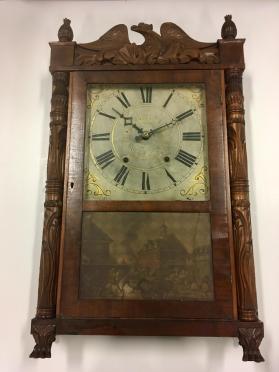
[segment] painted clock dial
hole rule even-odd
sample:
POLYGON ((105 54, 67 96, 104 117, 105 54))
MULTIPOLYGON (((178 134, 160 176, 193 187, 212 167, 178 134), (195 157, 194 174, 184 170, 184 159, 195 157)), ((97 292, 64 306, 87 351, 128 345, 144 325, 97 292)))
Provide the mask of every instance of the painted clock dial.
POLYGON ((149 85, 145 86, 89 85, 87 92, 87 106, 85 146, 85 181, 84 198, 88 200, 190 200, 209 200, 206 113, 205 89, 203 84, 185 84, 183 85, 149 85))

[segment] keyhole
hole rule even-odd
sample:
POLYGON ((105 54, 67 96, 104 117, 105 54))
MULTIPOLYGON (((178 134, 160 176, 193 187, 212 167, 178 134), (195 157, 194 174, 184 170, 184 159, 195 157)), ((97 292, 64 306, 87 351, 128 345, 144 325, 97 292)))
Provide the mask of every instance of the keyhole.
POLYGON ((71 182, 70 184, 70 188, 73 189, 74 185, 74 182, 71 182))

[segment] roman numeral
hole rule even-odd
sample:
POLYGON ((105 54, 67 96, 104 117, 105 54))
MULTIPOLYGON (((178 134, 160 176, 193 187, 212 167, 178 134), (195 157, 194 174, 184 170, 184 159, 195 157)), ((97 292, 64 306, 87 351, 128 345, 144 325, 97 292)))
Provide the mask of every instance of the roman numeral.
POLYGON ((98 165, 102 167, 100 168, 103 169, 105 168, 111 163, 115 160, 115 156, 112 151, 113 150, 110 150, 106 152, 97 156, 96 159, 98 165))
POLYGON ((107 114, 97 110, 99 114, 108 118, 112 119, 116 119, 116 117, 109 114, 107 114))
POLYGON ((174 93, 174 90, 173 90, 168 97, 163 106, 165 108, 168 104, 174 93))
POLYGON ((168 177, 172 180, 175 185, 176 183, 176 179, 169 173, 167 169, 165 169, 165 171, 168 177))
POLYGON ((141 91, 141 95, 143 103, 151 103, 152 99, 152 87, 148 87, 144 88, 141 87, 140 89, 141 91))
POLYGON ((99 134, 92 134, 91 137, 92 140, 97 141, 109 140, 110 138, 110 133, 103 133, 99 134))
POLYGON ((176 120, 179 121, 180 121, 192 115, 193 115, 194 111, 191 109, 187 111, 176 116, 176 120))
POLYGON ((126 96, 123 92, 118 92, 120 93, 120 97, 118 94, 116 97, 122 105, 126 108, 129 108, 127 107, 131 106, 126 96))
POLYGON ((200 141, 201 139, 201 133, 199 132, 183 132, 183 140, 188 141, 200 141))
POLYGON ((142 174, 142 190, 149 190, 151 189, 150 184, 149 176, 148 173, 144 172, 142 174))
POLYGON ((183 150, 179 150, 179 151, 175 159, 182 163, 188 167, 190 167, 195 163, 196 159, 196 157, 190 154, 183 150))
POLYGON ((129 171, 127 167, 123 165, 117 174, 114 179, 117 183, 120 183, 120 181, 122 185, 124 185, 126 181, 127 177, 129 173, 129 171))

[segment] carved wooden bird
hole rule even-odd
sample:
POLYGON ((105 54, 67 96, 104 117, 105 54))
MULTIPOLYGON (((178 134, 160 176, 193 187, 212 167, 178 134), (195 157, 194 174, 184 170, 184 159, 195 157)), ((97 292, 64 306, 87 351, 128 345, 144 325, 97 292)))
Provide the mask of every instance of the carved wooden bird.
POLYGON ((120 49, 127 44, 130 44, 127 26, 123 24, 119 24, 110 29, 110 30, 103 35, 97 40, 90 43, 80 44, 78 45, 81 47, 89 50, 100 51, 118 50, 120 49))
POLYGON ((181 63, 187 63, 193 60, 199 60, 201 57, 201 50, 212 46, 212 43, 207 43, 199 42, 193 39, 186 34, 180 27, 173 23, 168 22, 162 24, 160 30, 163 42, 164 48, 161 53, 160 60, 162 62, 166 62, 170 61, 174 63, 178 61, 181 63))
POLYGON ((143 44, 142 45, 143 47, 147 47, 151 46, 156 48, 161 46, 161 36, 154 31, 153 30, 153 25, 140 22, 142 23, 137 24, 139 25, 135 25, 131 26, 131 30, 132 30, 143 35, 145 40, 143 44))
POLYGON ((132 30, 139 33, 143 35, 145 39, 144 43, 140 46, 144 51, 145 53, 146 62, 150 64, 155 63, 162 50, 162 40, 161 36, 154 31, 153 32, 153 28, 152 24, 139 23, 138 25, 134 25, 131 27, 131 31, 132 30))
POLYGON ((178 43, 177 42, 185 48, 189 49, 194 48, 198 48, 198 49, 212 46, 212 43, 206 43, 197 41, 193 39, 184 32, 180 27, 175 24, 171 22, 166 22, 161 25, 160 32, 165 45, 168 45, 174 42, 178 43))

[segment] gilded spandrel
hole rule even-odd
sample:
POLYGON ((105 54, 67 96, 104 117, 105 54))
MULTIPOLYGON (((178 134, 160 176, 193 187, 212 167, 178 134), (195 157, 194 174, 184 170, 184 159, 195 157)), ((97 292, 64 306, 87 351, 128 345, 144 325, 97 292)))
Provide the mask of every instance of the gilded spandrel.
POLYGON ((211 244, 209 236, 210 223, 208 214, 152 213, 119 213, 116 221, 114 212, 106 213, 84 213, 81 264, 81 275, 80 294, 82 298, 127 299, 149 299, 158 300, 162 299, 177 300, 213 300, 211 264, 211 244))

